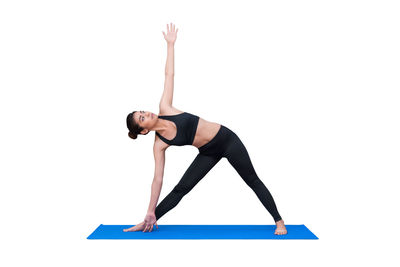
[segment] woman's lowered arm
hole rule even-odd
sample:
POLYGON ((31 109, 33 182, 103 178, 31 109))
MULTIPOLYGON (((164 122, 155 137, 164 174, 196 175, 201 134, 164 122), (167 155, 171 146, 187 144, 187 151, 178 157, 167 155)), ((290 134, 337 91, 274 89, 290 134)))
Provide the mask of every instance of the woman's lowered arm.
POLYGON ((153 148, 153 149, 155 164, 155 169, 154 176, 151 188, 151 195, 147 213, 152 213, 154 214, 158 201, 160 194, 163 182, 164 171, 165 163, 165 149, 160 148, 157 144, 156 141, 153 148))
POLYGON ((125 232, 141 231, 145 232, 149 231, 150 233, 153 229, 154 223, 158 229, 156 214, 155 216, 155 211, 159 196, 161 191, 164 172, 165 158, 165 150, 161 147, 155 142, 153 149, 154 153, 155 163, 155 172, 153 181, 151 189, 151 195, 150 202, 147 213, 143 222, 129 228, 122 230, 125 232))
POLYGON ((176 40, 178 28, 175 32, 175 25, 171 24, 169 28, 167 24, 167 35, 163 32, 165 40, 167 41, 167 59, 165 69, 165 76, 164 91, 160 103, 160 107, 165 105, 172 106, 173 95, 174 85, 174 45, 176 40))

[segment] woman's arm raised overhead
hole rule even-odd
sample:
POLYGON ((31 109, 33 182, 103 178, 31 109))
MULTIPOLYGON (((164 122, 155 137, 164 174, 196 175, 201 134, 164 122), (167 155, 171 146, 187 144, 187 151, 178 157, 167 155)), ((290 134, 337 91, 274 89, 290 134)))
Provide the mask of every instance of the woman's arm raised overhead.
POLYGON ((160 110, 165 106, 171 107, 172 105, 173 100, 174 82, 174 74, 166 74, 165 77, 164 87, 164 91, 159 105, 160 110))
POLYGON ((174 85, 174 46, 176 39, 178 30, 177 28, 175 32, 175 25, 171 23, 169 28, 167 24, 167 34, 163 33, 164 37, 167 42, 167 58, 165 70, 165 76, 164 91, 160 103, 160 110, 162 106, 172 106, 173 95, 174 85))

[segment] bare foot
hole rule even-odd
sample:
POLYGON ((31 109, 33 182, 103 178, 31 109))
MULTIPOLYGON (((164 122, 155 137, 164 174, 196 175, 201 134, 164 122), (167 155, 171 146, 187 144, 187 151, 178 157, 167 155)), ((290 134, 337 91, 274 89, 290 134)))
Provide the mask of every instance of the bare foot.
POLYGON ((145 222, 142 222, 132 227, 127 229, 123 229, 124 232, 129 232, 140 231, 144 229, 145 228, 144 224, 145 226, 145 222))
POLYGON ((279 220, 281 221, 277 221, 276 224, 277 227, 275 231, 275 235, 283 235, 287 234, 287 231, 283 220, 279 220))

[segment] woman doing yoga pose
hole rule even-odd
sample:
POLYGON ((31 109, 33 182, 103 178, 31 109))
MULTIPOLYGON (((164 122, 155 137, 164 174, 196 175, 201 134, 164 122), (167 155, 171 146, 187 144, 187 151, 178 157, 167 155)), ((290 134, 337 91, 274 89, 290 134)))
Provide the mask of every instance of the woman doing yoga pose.
POLYGON ((158 227, 157 222, 163 215, 176 206, 185 195, 225 156, 244 181, 254 192, 273 218, 277 227, 274 234, 282 235, 287 233, 286 227, 278 211, 273 198, 269 191, 257 175, 244 145, 239 138, 233 131, 221 124, 210 122, 190 113, 179 110, 172 106, 174 79, 174 45, 176 40, 178 28, 175 32, 175 25, 171 23, 167 28, 167 34, 163 33, 164 37, 167 42, 167 59, 165 73, 164 91, 159 106, 159 113, 165 115, 157 115, 147 111, 135 111, 127 115, 127 126, 129 130, 128 136, 135 140, 138 134, 146 135, 151 131, 156 131, 153 149, 155 161, 155 172, 152 187, 150 203, 144 221, 124 231, 152 231, 154 223, 158 227), (184 174, 180 181, 166 197, 157 205, 162 185, 166 149, 172 145, 179 146, 192 145, 198 148, 199 153, 184 174))

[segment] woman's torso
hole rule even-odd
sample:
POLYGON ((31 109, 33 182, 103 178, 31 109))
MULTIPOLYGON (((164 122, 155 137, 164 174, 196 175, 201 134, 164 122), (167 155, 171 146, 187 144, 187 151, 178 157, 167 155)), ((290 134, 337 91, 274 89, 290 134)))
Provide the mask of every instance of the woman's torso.
MULTIPOLYGON (((197 128, 195 134, 192 145, 198 148, 206 144, 215 137, 219 130, 222 125, 217 123, 208 121, 199 117, 197 128)), ((172 140, 177 134, 177 130, 175 122, 169 121, 170 127, 160 135, 169 140, 172 140)), ((171 116, 178 115, 184 113, 184 112, 173 107, 168 107, 167 109, 161 110, 159 116, 171 116)), ((163 143, 165 147, 169 147, 171 145, 166 143, 162 140, 156 135, 156 140, 158 139, 163 143)), ((161 119, 166 119, 164 118, 158 118, 161 119)))

